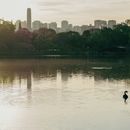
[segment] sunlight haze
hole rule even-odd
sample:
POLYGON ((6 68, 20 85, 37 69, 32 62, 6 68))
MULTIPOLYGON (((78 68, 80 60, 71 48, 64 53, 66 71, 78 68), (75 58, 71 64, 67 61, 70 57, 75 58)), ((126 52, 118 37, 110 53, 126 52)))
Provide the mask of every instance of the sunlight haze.
POLYGON ((96 19, 102 19, 106 20, 113 19, 117 20, 118 22, 122 22, 126 19, 128 19, 130 18, 129 9, 130 5, 130 1, 128 0, 80 0, 73 0, 69 1, 63 0, 9 0, 0 0, 0 18, 2 18, 10 20, 18 20, 16 19, 26 20, 26 10, 29 6, 32 10, 32 19, 35 20, 40 20, 43 22, 48 22, 55 21, 59 23, 61 20, 65 19, 69 21, 70 23, 75 24, 93 24, 93 21, 96 19))

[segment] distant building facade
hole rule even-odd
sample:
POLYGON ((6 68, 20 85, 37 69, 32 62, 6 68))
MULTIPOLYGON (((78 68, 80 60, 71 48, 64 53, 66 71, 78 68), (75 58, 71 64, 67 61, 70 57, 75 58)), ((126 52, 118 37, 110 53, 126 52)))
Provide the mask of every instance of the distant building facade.
POLYGON ((95 20, 94 23, 95 28, 97 29, 101 29, 105 27, 107 27, 107 21, 103 20, 95 20))
POLYGON ((128 19, 124 22, 129 26, 130 26, 130 19, 128 19))
POLYGON ((87 25, 82 25, 81 28, 81 33, 83 34, 84 31, 88 30, 89 26, 87 25))
POLYGON ((42 28, 48 28, 48 24, 46 23, 42 23, 42 28))
POLYGON ((112 28, 116 25, 116 21, 114 20, 109 20, 108 23, 108 28, 114 29, 112 28))
POLYGON ((73 25, 72 24, 68 24, 68 30, 66 31, 72 31, 73 27, 73 25))
POLYGON ((78 26, 74 26, 73 29, 74 32, 78 32, 79 34, 83 33, 81 31, 81 27, 77 25, 78 26))
POLYGON ((49 24, 49 29, 52 29, 56 31, 57 33, 57 23, 55 22, 53 22, 49 24))
POLYGON ((21 21, 19 20, 17 20, 15 24, 15 31, 18 31, 19 30, 19 26, 21 21))
POLYGON ((17 20, 15 24, 15 29, 16 27, 15 31, 18 31, 19 29, 20 28, 27 28, 27 24, 26 21, 23 21, 17 20), (20 25, 21 27, 19 27, 20 25))
POLYGON ((42 27, 42 23, 40 21, 36 20, 37 21, 33 21, 32 26, 32 30, 35 31, 33 30, 38 30, 42 27))
POLYGON ((61 22, 61 26, 62 32, 67 32, 69 24, 68 21, 64 20, 61 22))
POLYGON ((27 28, 27 22, 25 21, 21 21, 21 27, 23 28, 27 28))

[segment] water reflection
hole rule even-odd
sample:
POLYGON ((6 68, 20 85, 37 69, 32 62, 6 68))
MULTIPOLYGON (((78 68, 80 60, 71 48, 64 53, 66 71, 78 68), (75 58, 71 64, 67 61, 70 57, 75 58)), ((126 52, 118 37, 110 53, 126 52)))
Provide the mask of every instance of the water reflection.
POLYGON ((19 84, 21 84, 22 80, 27 80, 27 88, 30 89, 31 89, 32 83, 32 77, 35 80, 39 80, 47 78, 54 78, 54 80, 55 80, 57 76, 57 72, 60 71, 61 73, 61 79, 64 81, 69 81, 67 80, 73 76, 73 75, 80 74, 84 76, 94 77, 95 80, 101 80, 105 79, 112 80, 123 80, 127 83, 129 84, 130 80, 129 81, 130 75, 130 66, 129 61, 125 62, 117 61, 102 61, 96 60, 92 61, 88 60, 76 60, 72 59, 68 60, 63 60, 57 59, 53 60, 49 59, 50 60, 45 59, 47 60, 2 60, 0 62, 0 82, 1 86, 6 84, 10 84, 10 86, 14 86, 11 84, 13 84, 15 80, 19 80, 19 84), (95 68, 112 68, 110 69, 93 69, 95 68), (33 73, 33 77, 32 76, 33 73))
MULTIPOLYGON (((25 94, 26 92, 26 97, 24 97, 27 103, 27 104, 33 101, 34 103, 39 102, 37 98, 37 94, 44 89, 45 89, 52 94, 56 98, 58 92, 58 96, 62 97, 63 99, 68 100, 67 97, 68 98, 66 94, 70 94, 65 91, 70 92, 69 87, 74 89, 70 91, 79 91, 79 87, 80 89, 85 89, 80 86, 92 87, 96 87, 94 88, 101 91, 104 97, 107 91, 106 87, 112 84, 115 86, 121 86, 125 88, 126 90, 128 86, 129 88, 130 80, 130 66, 129 61, 113 60, 95 60, 75 59, 46 59, 42 60, 1 60, 0 63, 0 86, 1 88, 5 88, 5 91, 12 87, 17 88, 19 88, 18 92, 22 95, 16 95, 22 98, 25 94), (21 88, 25 91, 21 94, 21 88), (67 88, 67 84, 71 85, 67 88), (58 90, 62 90, 59 94, 58 90)), ((45 93, 40 93, 42 98, 46 96, 45 93)), ((109 87, 109 92, 114 93, 112 88, 112 91, 109 87)))
POLYGON ((31 72, 27 74, 27 89, 30 90, 31 90, 32 84, 32 73, 31 72))
POLYGON ((75 59, 51 59, 37 60, 33 60, 0 60, 0 124, 2 129, 6 130, 10 128, 14 130, 19 130, 23 129, 34 130, 42 129, 49 130, 84 130, 88 129, 93 130, 110 130, 122 129, 129 130, 130 113, 129 106, 130 108, 129 99, 126 106, 123 101, 122 98, 122 93, 126 90, 130 91, 130 61, 112 60, 97 60, 75 59))

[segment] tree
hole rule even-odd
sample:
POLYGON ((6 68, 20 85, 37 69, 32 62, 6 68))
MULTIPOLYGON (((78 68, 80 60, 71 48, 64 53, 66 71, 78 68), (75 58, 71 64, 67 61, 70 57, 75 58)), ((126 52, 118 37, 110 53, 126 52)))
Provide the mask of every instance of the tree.
POLYGON ((32 43, 36 49, 36 50, 43 51, 43 50, 46 51, 52 48, 53 48, 54 45, 53 42, 56 36, 56 32, 55 31, 51 29, 42 28, 37 31, 34 31, 32 35, 33 36, 32 39, 32 43))
POLYGON ((82 47, 82 41, 81 43, 82 40, 80 35, 78 34, 80 33, 69 31, 71 32, 66 32, 57 34, 55 42, 57 45, 57 49, 58 47, 61 51, 66 52, 71 52, 69 53, 73 52, 77 52, 81 51, 82 47))
POLYGON ((14 33, 15 27, 11 22, 3 21, 4 22, 0 23, 0 49, 1 51, 5 51, 9 49, 10 44, 14 42, 14 33))

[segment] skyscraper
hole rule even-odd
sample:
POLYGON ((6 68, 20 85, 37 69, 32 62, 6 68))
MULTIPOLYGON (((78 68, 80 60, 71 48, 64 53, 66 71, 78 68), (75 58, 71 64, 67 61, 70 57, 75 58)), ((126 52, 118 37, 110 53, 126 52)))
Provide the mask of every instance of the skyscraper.
POLYGON ((31 30, 31 26, 32 22, 31 15, 31 8, 27 8, 27 28, 30 32, 31 30))
POLYGON ((64 20, 61 22, 61 27, 63 32, 66 32, 68 28, 68 24, 69 25, 68 21, 64 20))

